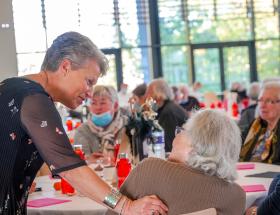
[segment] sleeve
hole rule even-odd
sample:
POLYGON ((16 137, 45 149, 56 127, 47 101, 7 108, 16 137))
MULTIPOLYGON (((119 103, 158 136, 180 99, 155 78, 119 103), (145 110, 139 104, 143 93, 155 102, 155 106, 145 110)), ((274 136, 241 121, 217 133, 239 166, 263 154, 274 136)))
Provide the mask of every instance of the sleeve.
POLYGON ((27 132, 31 139, 33 143, 39 152, 43 160, 46 162, 53 174, 57 174, 61 172, 76 168, 80 166, 86 165, 85 161, 81 160, 78 155, 74 152, 64 129, 59 115, 52 100, 46 95, 42 94, 36 94, 27 96, 23 101, 21 112, 21 120, 23 128, 27 132))
POLYGON ((273 181, 270 186, 269 193, 268 195, 258 208, 257 213, 259 215, 268 215, 266 214, 272 215, 276 215, 280 214, 280 175, 278 175, 273 181))

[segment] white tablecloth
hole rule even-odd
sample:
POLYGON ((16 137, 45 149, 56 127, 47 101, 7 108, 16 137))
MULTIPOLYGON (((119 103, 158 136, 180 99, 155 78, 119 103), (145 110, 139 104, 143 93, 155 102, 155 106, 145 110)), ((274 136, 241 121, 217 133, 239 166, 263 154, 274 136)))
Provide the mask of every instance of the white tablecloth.
MULTIPOLYGON (((246 175, 251 175, 253 174, 267 172, 267 171, 278 172, 280 173, 280 167, 279 165, 275 165, 260 163, 253 163, 255 164, 255 168, 254 169, 242 170, 238 170, 238 180, 235 182, 242 186, 243 185, 248 185, 261 184, 265 186, 266 190, 268 190, 270 184, 273 179, 271 178, 266 178, 250 177, 246 177, 246 175)), ((259 198, 266 196, 267 192, 268 191, 263 191, 261 192, 252 192, 246 193, 246 208, 247 208, 251 206, 253 202, 259 198)))
POLYGON ((98 215, 102 214, 106 211, 105 207, 88 198, 81 196, 77 194, 73 196, 68 196, 63 194, 59 191, 55 191, 53 187, 53 183, 61 180, 52 180, 47 176, 44 176, 36 178, 37 187, 42 187, 42 191, 33 193, 29 195, 29 201, 32 200, 49 197, 49 198, 53 198, 67 200, 72 200, 69 202, 67 202, 50 206, 42 207, 38 208, 28 207, 28 215, 61 215, 65 214, 70 215, 98 215))
MULTIPOLYGON (((28 207, 28 215, 61 215, 65 214, 70 215, 98 215, 102 214, 106 211, 105 207, 85 197, 82 197, 78 195, 72 196, 63 195, 60 191, 55 192, 52 186, 56 180, 52 180, 47 176, 45 176, 36 178, 37 187, 42 187, 43 191, 34 193, 29 196, 29 200, 32 200, 47 197, 70 200, 72 201, 60 204, 38 208, 34 208, 28 207)), ((260 163, 255 163, 255 168, 247 170, 239 170, 238 173, 239 177, 236 182, 240 185, 245 185, 262 184, 266 187, 267 191, 273 178, 265 178, 247 177, 244 176, 269 171, 280 172, 280 166, 260 163)), ((268 193, 266 192, 256 192, 246 193, 246 209, 257 199, 264 196, 268 193)))

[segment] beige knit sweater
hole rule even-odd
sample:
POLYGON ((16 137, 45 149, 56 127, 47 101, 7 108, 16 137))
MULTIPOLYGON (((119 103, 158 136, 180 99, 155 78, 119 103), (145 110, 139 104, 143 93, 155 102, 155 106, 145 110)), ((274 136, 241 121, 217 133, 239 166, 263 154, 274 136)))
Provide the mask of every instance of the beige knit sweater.
MULTIPOLYGON (((136 166, 126 180, 121 188, 121 192, 132 199, 136 199, 148 195, 156 194, 169 208, 168 215, 175 215, 197 211, 209 208, 216 208, 218 215, 240 215, 244 214, 246 197, 244 192, 240 186, 234 183, 229 183, 214 176, 208 176, 197 170, 192 169, 184 164, 175 163, 155 158, 148 158, 136 166)), ((107 215, 115 213, 108 210, 107 215)))

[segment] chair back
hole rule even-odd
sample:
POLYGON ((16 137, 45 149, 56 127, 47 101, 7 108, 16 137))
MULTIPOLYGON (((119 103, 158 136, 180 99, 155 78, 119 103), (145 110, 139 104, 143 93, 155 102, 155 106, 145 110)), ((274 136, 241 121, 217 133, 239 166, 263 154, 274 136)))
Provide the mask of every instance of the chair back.
POLYGON ((183 215, 217 215, 217 212, 215 208, 210 208, 208 209, 207 209, 195 212, 184 214, 180 214, 183 215))

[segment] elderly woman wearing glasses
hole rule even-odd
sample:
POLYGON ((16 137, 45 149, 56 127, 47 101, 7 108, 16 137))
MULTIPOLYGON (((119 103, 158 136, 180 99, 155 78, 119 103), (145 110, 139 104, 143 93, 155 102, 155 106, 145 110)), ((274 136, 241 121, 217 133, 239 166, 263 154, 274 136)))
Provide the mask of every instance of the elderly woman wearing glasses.
MULTIPOLYGON (((177 134, 173 142, 173 147, 168 161, 156 158, 147 158, 135 167, 126 180, 121 188, 121 192, 134 199, 153 193, 160 197, 167 205, 169 209, 167 213, 171 215, 188 213, 209 208, 216 208, 218 215, 242 215, 245 209, 245 194, 241 187, 233 182, 236 178, 236 163, 238 159, 241 143, 240 132, 238 127, 235 122, 226 116, 223 112, 216 110, 209 110, 207 109, 196 112, 183 127, 180 133, 177 134)), ((112 213, 107 211, 107 215, 112 213)))
POLYGON ((280 124, 279 120, 280 116, 280 82, 270 81, 272 82, 267 82, 263 85, 258 99, 259 117, 254 120, 243 136, 244 138, 243 144, 240 155, 240 161, 249 161, 271 163, 280 163, 280 124))

